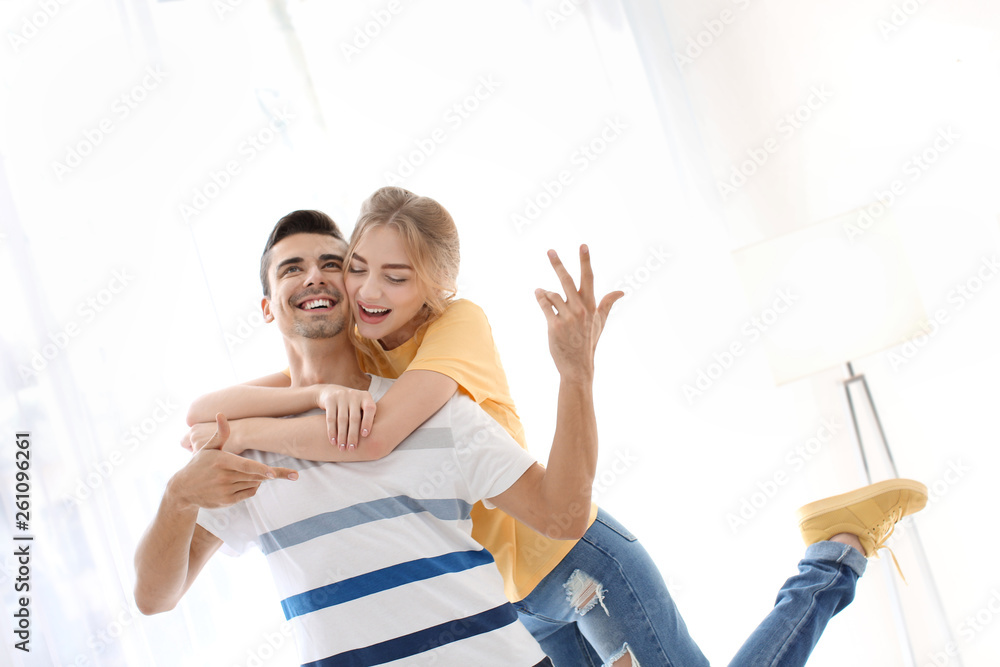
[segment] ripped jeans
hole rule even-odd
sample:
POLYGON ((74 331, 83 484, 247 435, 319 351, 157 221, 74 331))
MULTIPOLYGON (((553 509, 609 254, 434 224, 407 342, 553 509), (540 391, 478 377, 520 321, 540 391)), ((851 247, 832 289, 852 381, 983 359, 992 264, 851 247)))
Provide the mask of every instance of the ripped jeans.
MULTIPOLYGON (((598 667, 611 664, 627 652, 638 667, 706 667, 709 663, 691 636, 655 564, 633 535, 602 509, 584 537, 527 597, 514 605, 524 623, 556 667, 598 667)), ((820 542, 809 547, 803 560, 799 562, 799 574, 788 579, 780 591, 775 606, 731 661, 730 667, 790 667, 804 664, 831 617, 852 602, 857 579, 864 571, 867 559, 849 546, 831 542, 820 542)))

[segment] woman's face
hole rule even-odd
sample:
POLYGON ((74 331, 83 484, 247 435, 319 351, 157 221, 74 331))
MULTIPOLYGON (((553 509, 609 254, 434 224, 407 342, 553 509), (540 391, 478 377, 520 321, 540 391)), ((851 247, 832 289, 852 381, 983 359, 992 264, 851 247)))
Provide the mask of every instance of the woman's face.
POLYGON ((400 234, 393 228, 380 225, 369 230, 358 244, 345 274, 346 291, 357 322, 359 333, 365 338, 379 341, 385 349, 393 349, 411 338, 427 316, 422 309, 425 302, 424 288, 413 267, 400 234))

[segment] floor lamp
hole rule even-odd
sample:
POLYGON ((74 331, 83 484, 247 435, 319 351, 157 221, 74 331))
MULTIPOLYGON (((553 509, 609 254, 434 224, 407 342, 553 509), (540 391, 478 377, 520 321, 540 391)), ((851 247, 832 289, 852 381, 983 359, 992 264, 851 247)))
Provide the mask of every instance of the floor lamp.
MULTIPOLYGON (((781 293, 795 305, 764 334, 763 343, 778 386, 836 368, 848 369, 842 388, 854 434, 862 484, 900 476, 865 375, 856 373, 853 362, 911 339, 927 320, 895 222, 889 211, 873 222, 861 209, 736 250, 732 255, 739 275, 753 307, 763 307, 781 293)), ((901 587, 892 571, 885 577, 901 654, 906 664, 915 667, 925 661, 924 651, 954 643, 924 549, 912 518, 898 525, 892 548, 905 554, 904 561, 917 567, 920 586, 901 587)), ((961 666, 960 656, 953 656, 949 665, 961 666)), ((887 558, 883 562, 891 569, 892 561, 887 558)))

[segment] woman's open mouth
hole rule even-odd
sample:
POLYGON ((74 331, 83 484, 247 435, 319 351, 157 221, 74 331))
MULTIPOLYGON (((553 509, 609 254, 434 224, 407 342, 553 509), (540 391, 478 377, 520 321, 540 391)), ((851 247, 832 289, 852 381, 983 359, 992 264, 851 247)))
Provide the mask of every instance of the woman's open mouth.
POLYGON ((383 322, 392 311, 387 308, 365 305, 360 302, 358 304, 358 316, 360 321, 370 324, 377 324, 383 322))

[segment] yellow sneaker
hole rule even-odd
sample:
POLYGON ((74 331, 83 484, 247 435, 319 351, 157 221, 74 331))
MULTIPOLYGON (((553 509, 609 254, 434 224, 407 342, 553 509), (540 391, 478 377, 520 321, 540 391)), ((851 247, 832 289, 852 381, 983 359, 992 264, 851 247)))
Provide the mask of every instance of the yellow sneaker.
POLYGON ((864 548, 864 555, 871 558, 879 549, 886 548, 885 543, 899 520, 924 508, 927 502, 927 487, 918 481, 906 479, 891 479, 805 505, 798 510, 799 525, 804 541, 808 545, 825 540, 840 533, 850 533, 856 535, 864 548))

